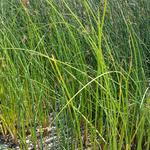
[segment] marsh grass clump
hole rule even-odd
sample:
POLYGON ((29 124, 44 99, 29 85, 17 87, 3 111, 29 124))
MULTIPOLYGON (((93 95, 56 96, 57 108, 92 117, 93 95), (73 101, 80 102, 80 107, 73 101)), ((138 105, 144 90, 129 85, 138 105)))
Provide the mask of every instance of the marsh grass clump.
POLYGON ((52 145, 56 145, 60 149, 84 149, 89 146, 92 149, 120 149, 135 149, 139 150, 144 149, 149 150, 150 146, 150 113, 147 92, 148 94, 149 62, 149 45, 150 25, 149 10, 150 2, 147 0, 131 0, 130 2, 122 0, 117 1, 97 0, 54 0, 56 1, 48 0, 22 0, 18 1, 10 0, 1 0, 0 5, 0 134, 4 139, 11 138, 13 142, 21 149, 29 149, 29 138, 33 149, 49 149, 45 138, 49 136, 56 137, 56 139, 50 140, 52 145))

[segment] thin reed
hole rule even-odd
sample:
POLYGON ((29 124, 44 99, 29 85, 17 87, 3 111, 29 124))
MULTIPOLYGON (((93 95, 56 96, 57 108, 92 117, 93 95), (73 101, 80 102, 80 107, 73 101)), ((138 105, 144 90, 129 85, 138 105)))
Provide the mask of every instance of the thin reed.
POLYGON ((126 149, 131 150, 150 149, 150 109, 149 86, 148 79, 150 75, 149 69, 150 27, 150 0, 132 0, 128 1, 124 0, 54 0, 25 0, 21 1, 7 0, 1 0, 0 3, 0 134, 5 140, 10 139, 21 149, 29 149, 29 145, 27 141, 29 134, 34 149, 50 149, 45 144, 44 137, 50 135, 49 129, 54 125, 56 129, 57 140, 53 140, 52 144, 57 145, 58 149, 84 149, 89 146, 91 149, 118 150, 126 149))

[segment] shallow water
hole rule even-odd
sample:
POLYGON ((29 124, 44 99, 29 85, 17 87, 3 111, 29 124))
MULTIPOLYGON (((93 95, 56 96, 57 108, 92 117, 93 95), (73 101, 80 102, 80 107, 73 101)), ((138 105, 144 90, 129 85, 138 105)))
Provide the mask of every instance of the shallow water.
POLYGON ((8 146, 6 144, 2 144, 0 140, 0 150, 8 150, 8 146))

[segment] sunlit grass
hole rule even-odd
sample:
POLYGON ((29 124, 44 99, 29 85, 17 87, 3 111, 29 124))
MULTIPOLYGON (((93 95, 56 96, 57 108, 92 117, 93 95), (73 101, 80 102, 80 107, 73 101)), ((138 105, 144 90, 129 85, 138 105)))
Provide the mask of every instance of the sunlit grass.
POLYGON ((0 7, 0 92, 0 132, 3 137, 11 136, 14 143, 20 141, 19 145, 21 149, 28 149, 28 145, 26 142, 26 138, 29 134, 35 150, 38 144, 39 149, 43 149, 44 145, 43 137, 47 135, 46 128, 51 128, 54 123, 56 127, 56 133, 58 137, 60 149, 84 149, 90 143, 92 149, 114 149, 130 149, 144 149, 149 150, 150 145, 149 90, 149 40, 150 29, 149 22, 149 10, 150 2, 146 0, 142 2, 140 0, 127 2, 122 0, 118 1, 96 0, 91 1, 89 0, 76 1, 68 0, 57 1, 48 0, 18 1, 2 0, 0 7), (49 119, 50 114, 54 114, 52 120, 49 119))

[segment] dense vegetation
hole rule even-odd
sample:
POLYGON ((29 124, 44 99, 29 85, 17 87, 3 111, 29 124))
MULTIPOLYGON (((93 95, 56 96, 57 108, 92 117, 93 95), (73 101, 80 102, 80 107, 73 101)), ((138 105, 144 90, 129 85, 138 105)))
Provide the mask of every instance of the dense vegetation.
POLYGON ((44 134, 43 129, 50 126, 55 123, 57 130, 57 135, 60 140, 60 149, 75 149, 75 146, 82 150, 90 142, 92 149, 107 149, 117 150, 126 149, 150 150, 150 110, 149 85, 148 80, 149 76, 150 36, 150 0, 83 0, 26 0, 1 0, 0 3, 0 132, 2 137, 11 136, 15 144, 20 139, 20 148, 27 149, 26 136, 31 133, 32 140, 35 147, 37 143, 37 127, 40 131, 41 147, 42 150, 42 141, 44 134), (51 112, 54 116, 52 121, 48 120, 51 112))

